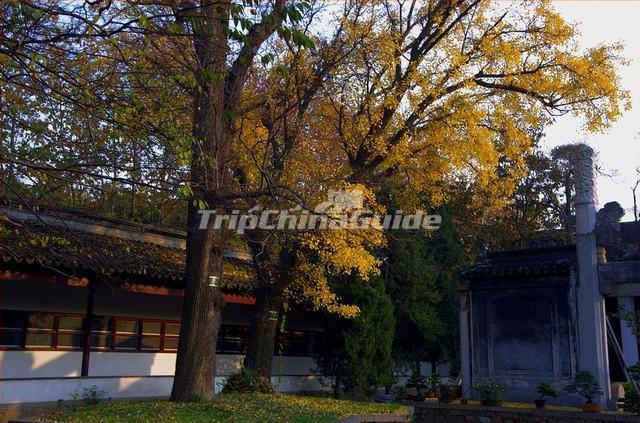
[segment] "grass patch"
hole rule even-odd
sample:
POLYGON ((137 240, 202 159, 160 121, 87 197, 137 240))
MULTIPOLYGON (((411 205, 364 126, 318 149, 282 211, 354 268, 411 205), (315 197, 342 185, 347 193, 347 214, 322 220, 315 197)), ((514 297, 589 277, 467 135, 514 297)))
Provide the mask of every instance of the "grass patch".
POLYGON ((333 398, 274 394, 221 394, 213 402, 175 403, 168 401, 153 401, 107 402, 95 405, 84 405, 68 411, 52 414, 45 417, 45 421, 108 423, 125 422, 148 422, 152 421, 173 422, 291 422, 301 423, 332 422, 340 418, 358 414, 407 413, 408 409, 397 404, 383 404, 331 399, 333 398))

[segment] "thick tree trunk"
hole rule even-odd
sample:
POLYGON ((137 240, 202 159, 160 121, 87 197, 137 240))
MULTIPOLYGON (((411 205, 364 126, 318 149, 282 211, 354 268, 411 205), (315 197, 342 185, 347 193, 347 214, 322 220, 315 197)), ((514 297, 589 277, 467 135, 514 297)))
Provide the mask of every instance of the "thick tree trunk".
POLYGON ((260 289, 256 294, 256 303, 250 330, 248 350, 244 362, 245 367, 250 369, 260 376, 270 379, 272 372, 272 363, 274 354, 278 325, 278 317, 282 306, 282 302, 278 287, 271 286, 260 289))
POLYGON ((341 374, 340 373, 336 373, 333 388, 333 396, 335 399, 339 399, 340 395, 340 391, 341 377, 340 379, 341 374))
POLYGON ((272 261, 268 244, 270 238, 267 232, 257 231, 249 234, 248 245, 252 252, 254 264, 258 276, 260 287, 255 291, 256 303, 254 313, 251 324, 247 354, 244 361, 244 366, 260 376, 270 379, 272 371, 272 363, 275 350, 275 345, 278 326, 278 318, 283 306, 283 293, 291 279, 291 273, 294 266, 295 254, 292 247, 283 247, 280 252, 276 264, 272 261))
POLYGON ((190 401, 202 398, 209 399, 214 396, 214 377, 217 340, 224 300, 219 288, 209 286, 209 276, 222 277, 223 253, 227 231, 211 228, 199 229, 200 219, 199 208, 203 202, 209 207, 221 212, 226 206, 219 201, 228 186, 227 162, 232 140, 226 110, 227 102, 224 81, 211 79, 209 75, 223 75, 226 70, 227 38, 225 25, 229 18, 227 6, 217 7, 215 1, 203 1, 200 9, 192 9, 189 13, 198 13, 194 18, 194 49, 201 69, 197 76, 197 86, 193 93, 193 141, 191 147, 192 156, 190 181, 193 198, 189 205, 186 257, 186 269, 185 292, 175 374, 171 397, 175 401, 190 401))
POLYGON ((215 358, 218 333, 221 320, 221 312, 224 302, 220 289, 208 286, 209 275, 222 275, 222 249, 218 247, 223 244, 223 233, 219 231, 198 229, 198 217, 196 208, 190 205, 189 218, 189 231, 187 241, 187 274, 175 376, 171 396, 173 401, 191 401, 202 398, 211 399, 214 394, 215 358))
POLYGON ((227 234, 227 230, 199 229, 198 207, 204 202, 210 208, 222 213, 226 211, 225 195, 228 194, 230 181, 229 159, 233 138, 233 120, 250 66, 260 46, 282 23, 286 14, 284 0, 276 0, 272 14, 252 26, 234 62, 228 66, 230 44, 229 39, 230 0, 202 0, 198 3, 180 2, 184 7, 177 14, 189 21, 193 34, 193 45, 198 67, 196 71, 196 86, 193 92, 193 133, 190 184, 193 195, 189 208, 186 281, 180 336, 172 395, 172 400, 187 401, 201 397, 210 398, 214 395, 215 356, 223 299, 220 289, 208 286, 209 276, 222 276, 223 253, 227 234))

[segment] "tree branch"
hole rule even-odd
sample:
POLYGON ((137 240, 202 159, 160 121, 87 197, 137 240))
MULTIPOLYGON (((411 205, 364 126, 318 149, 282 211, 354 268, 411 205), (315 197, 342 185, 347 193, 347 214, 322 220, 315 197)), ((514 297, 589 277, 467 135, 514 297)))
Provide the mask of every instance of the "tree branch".
POLYGON ((241 91, 249 70, 260 47, 282 24, 286 16, 286 11, 285 0, 276 0, 272 12, 264 16, 260 22, 252 26, 247 36, 247 39, 234 62, 225 80, 225 93, 228 100, 227 105, 227 111, 231 112, 235 111, 239 101, 241 91))

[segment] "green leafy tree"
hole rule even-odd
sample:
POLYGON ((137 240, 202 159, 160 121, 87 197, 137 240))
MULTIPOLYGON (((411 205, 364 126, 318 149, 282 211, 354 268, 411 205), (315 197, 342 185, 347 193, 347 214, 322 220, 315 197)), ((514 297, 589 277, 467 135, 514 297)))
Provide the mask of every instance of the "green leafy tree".
MULTIPOLYGON (((308 2, 185 0, 177 2, 80 2, 12 1, 2 3, 0 42, 0 81, 11 86, 15 96, 6 96, 15 107, 6 108, 15 112, 11 123, 20 127, 23 134, 34 134, 32 142, 20 151, 15 146, 3 147, 0 156, 12 168, 21 168, 24 177, 29 178, 32 170, 72 184, 78 179, 83 194, 115 184, 157 189, 158 173, 172 174, 181 173, 162 168, 154 161, 148 166, 140 159, 151 157, 164 146, 171 147, 172 156, 180 158, 181 169, 189 178, 185 183, 170 186, 169 192, 176 193, 179 187, 188 201, 185 213, 187 226, 185 291, 175 375, 171 396, 173 400, 186 401, 201 397, 212 398, 217 337, 224 300, 220 290, 212 290, 207 283, 211 275, 222 276, 223 252, 227 247, 230 233, 209 228, 199 231, 199 211, 205 207, 218 210, 233 209, 233 202, 242 198, 263 195, 263 191, 246 192, 238 185, 231 162, 239 138, 236 133, 241 100, 262 46, 275 39, 301 46, 310 46, 310 40, 294 26, 311 7, 308 2), (20 102, 26 98, 46 107, 22 120, 20 102), (36 146, 41 155, 22 157, 36 146), (181 134, 175 138, 172 120, 181 123, 175 127, 181 134), (69 173, 75 176, 70 182, 64 179, 69 173), (134 140, 142 140, 142 149, 134 140)), ((131 202, 135 206, 136 192, 132 189, 131 202)))
POLYGON ((319 358, 318 363, 324 374, 333 378, 333 388, 336 396, 343 392, 349 395, 360 397, 370 394, 373 388, 381 386, 390 387, 393 379, 393 364, 391 356, 395 322, 393 314, 393 306, 389 297, 385 290, 383 279, 376 276, 367 283, 355 280, 337 285, 336 290, 345 301, 358 305, 360 311, 356 318, 346 319, 332 315, 328 315, 323 346, 324 355, 319 358))
POLYGON ((457 291, 458 275, 465 262, 465 254, 452 221, 450 209, 441 206, 440 213, 443 218, 443 223, 439 230, 432 234, 399 232, 394 234, 389 249, 391 253, 388 262, 388 280, 389 292, 393 301, 396 320, 396 333, 394 341, 394 359, 399 364, 415 364, 417 372, 421 361, 431 361, 434 370, 438 363, 447 362, 457 369, 458 364, 458 295, 457 291))
POLYGON ((502 239, 496 239, 495 247, 526 247, 528 243, 543 239, 561 239, 569 237, 568 218, 573 212, 571 207, 572 179, 569 168, 565 163, 537 150, 525 157, 526 169, 525 177, 519 183, 504 214, 500 214, 499 220, 489 229, 502 235, 502 239))

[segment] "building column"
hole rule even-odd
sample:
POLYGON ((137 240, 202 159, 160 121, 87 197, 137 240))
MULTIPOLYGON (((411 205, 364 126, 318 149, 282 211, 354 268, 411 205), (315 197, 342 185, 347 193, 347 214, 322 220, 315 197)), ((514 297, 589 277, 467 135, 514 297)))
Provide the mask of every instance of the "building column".
POLYGON ((459 313, 460 327, 460 359, 461 363, 460 374, 462 381, 462 393, 463 397, 469 398, 471 393, 472 384, 471 375, 471 347, 470 312, 470 291, 465 290, 460 292, 460 309, 459 313))
POLYGON ((576 293, 577 323, 578 371, 588 371, 596 377, 604 393, 593 400, 605 408, 611 405, 611 391, 609 374, 605 307, 604 299, 599 290, 596 239, 595 231, 596 217, 595 194, 595 160, 593 150, 585 144, 580 144, 575 146, 572 156, 575 175, 575 193, 577 273, 576 293))
POLYGON ((624 314, 628 312, 635 313, 635 297, 626 296, 622 297, 618 297, 619 310, 621 315, 620 324, 621 328, 621 345, 627 366, 634 366, 639 360, 638 341, 637 337, 624 319, 624 314))
POLYGON ((87 299, 85 316, 83 322, 83 350, 81 368, 81 376, 85 377, 88 376, 91 344, 91 335, 94 304, 94 287, 91 281, 87 287, 87 299))

